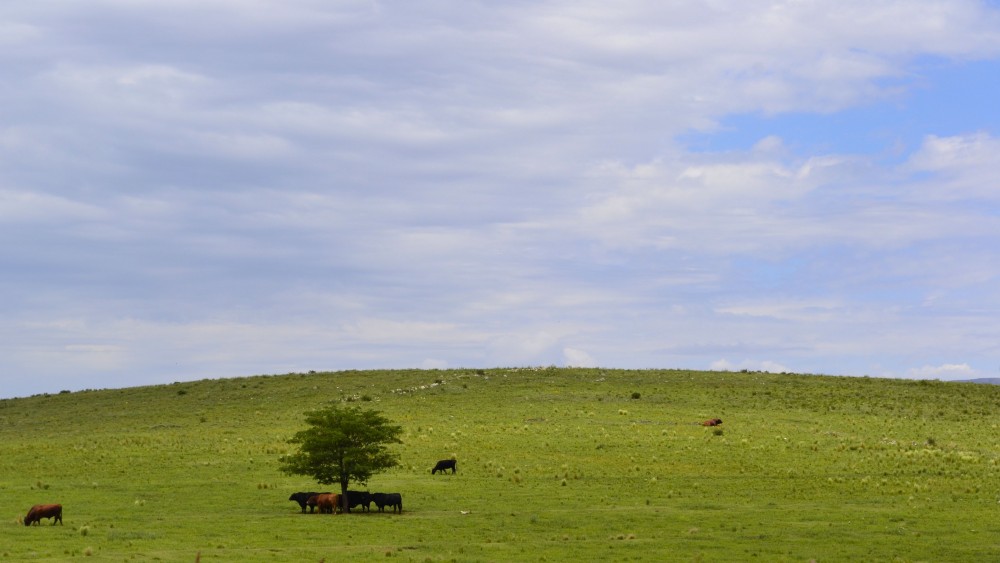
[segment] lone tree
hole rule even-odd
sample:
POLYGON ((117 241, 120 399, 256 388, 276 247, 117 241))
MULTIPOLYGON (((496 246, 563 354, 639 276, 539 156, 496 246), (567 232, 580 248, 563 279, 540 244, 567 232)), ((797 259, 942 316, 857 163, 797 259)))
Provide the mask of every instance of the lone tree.
POLYGON ((299 452, 280 457, 280 470, 286 474, 311 476, 319 483, 325 485, 340 484, 342 508, 347 511, 347 492, 350 481, 365 484, 372 475, 398 465, 398 454, 387 449, 388 444, 401 443, 402 426, 391 424, 390 420, 376 410, 363 410, 359 407, 344 408, 334 405, 326 408, 306 413, 306 421, 310 427, 295 434, 288 442, 299 445, 299 452))

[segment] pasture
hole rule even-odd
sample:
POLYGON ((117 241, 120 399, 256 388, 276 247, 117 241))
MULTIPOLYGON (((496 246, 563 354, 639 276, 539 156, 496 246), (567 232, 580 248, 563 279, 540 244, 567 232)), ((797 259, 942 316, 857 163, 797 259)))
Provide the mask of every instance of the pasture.
POLYGON ((821 376, 652 370, 507 368, 488 369, 361 371, 247 377, 111 390, 97 390, 0 400, 0 561, 195 561, 357 561, 549 561, 572 560, 649 561, 1000 561, 1000 413, 1000 386, 821 376), (341 400, 380 410, 404 428, 400 467, 374 477, 366 490, 403 493, 403 513, 305 514, 288 498, 291 492, 332 489, 278 472, 278 457, 292 451, 286 440, 303 426, 304 411, 341 400), (20 522, 31 505, 44 503, 62 503, 64 524, 24 527, 20 522), (458 473, 430 475, 436 461, 455 456, 458 473), (726 422, 718 427, 702 427, 699 422, 716 417, 726 422))

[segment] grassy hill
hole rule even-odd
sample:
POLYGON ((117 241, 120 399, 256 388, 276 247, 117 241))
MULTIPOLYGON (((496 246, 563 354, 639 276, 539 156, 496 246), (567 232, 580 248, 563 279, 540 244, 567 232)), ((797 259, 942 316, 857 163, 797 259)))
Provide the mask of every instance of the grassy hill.
POLYGON ((195 561, 257 561, 384 560, 443 561, 639 560, 654 561, 1000 561, 999 387, 971 384, 816 376, 650 370, 523 368, 432 371, 365 371, 249 377, 136 388, 65 393, 0 401, 0 535, 0 561, 195 561), (368 490, 403 493, 404 514, 301 515, 289 495, 318 485, 279 473, 276 459, 291 451, 286 439, 304 427, 303 412, 332 401, 349 401, 381 411, 404 428, 400 468, 374 477, 368 490), (25 526, 18 521, 32 504, 62 502, 65 526, 25 526), (458 475, 429 475, 435 460, 456 456, 458 475), (696 423, 715 416, 725 420, 721 428, 705 428, 696 423))

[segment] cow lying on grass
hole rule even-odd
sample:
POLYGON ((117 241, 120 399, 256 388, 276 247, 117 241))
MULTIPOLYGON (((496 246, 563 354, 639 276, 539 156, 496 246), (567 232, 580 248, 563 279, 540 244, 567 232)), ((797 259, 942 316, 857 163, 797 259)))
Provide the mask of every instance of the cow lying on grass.
POLYGON ((62 526, 62 506, 59 504, 48 504, 46 505, 36 505, 31 508, 24 519, 24 525, 29 526, 36 522, 40 524, 40 520, 44 519, 53 518, 52 526, 58 521, 62 526))
POLYGON ((700 424, 703 426, 717 426, 722 424, 722 419, 716 418, 712 419, 710 419, 705 421, 700 424))

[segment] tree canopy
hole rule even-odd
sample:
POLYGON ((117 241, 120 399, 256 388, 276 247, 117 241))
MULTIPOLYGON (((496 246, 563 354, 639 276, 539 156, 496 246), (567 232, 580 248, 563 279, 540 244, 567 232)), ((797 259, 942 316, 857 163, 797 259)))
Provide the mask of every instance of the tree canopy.
POLYGON ((398 454, 388 449, 387 445, 401 442, 402 427, 394 424, 378 411, 334 405, 326 408, 306 413, 306 421, 309 427, 296 433, 288 442, 299 446, 299 451, 282 457, 279 461, 281 471, 290 475, 303 475, 313 477, 319 484, 330 485, 339 483, 346 503, 346 493, 350 482, 365 484, 373 474, 398 466, 398 454))

